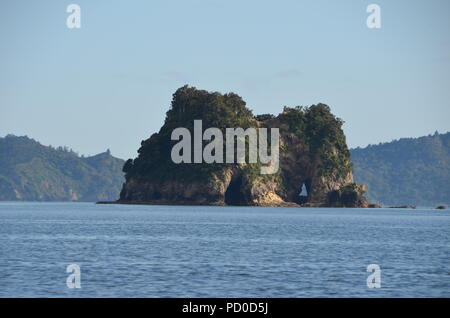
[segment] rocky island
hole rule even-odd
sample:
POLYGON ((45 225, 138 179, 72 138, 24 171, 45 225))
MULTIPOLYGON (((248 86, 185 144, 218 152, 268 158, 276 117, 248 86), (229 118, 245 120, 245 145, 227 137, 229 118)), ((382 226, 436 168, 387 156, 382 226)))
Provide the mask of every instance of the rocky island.
MULTIPOLYGON (((142 141, 137 158, 127 160, 123 168, 126 180, 120 194, 120 199, 115 203, 192 205, 291 206, 373 207, 364 197, 365 186, 353 182, 350 154, 342 128, 343 121, 333 115, 327 105, 319 104, 308 107, 285 107, 278 116, 268 115, 254 116, 242 98, 234 93, 222 94, 185 86, 178 89, 173 95, 171 107, 166 114, 165 122, 161 129, 146 140, 142 141), (189 131, 194 131, 194 120, 202 120, 203 128, 216 127, 224 131, 227 127, 258 128, 279 128, 279 170, 273 174, 260 174, 261 163, 186 163, 176 164, 171 159, 171 151, 176 142, 171 137, 173 130, 179 127, 186 127, 189 131)), ((202 141, 205 145, 210 141, 202 141)))

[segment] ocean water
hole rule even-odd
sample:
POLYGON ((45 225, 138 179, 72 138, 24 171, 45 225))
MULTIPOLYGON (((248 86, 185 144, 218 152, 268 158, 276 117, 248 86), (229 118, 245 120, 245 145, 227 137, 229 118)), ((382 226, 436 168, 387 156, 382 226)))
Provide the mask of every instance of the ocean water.
POLYGON ((0 297, 450 297, 450 212, 427 209, 413 210, 369 209, 287 208, 99 205, 87 203, 0 203, 0 297), (81 288, 68 289, 66 267, 76 263, 80 268, 81 288), (367 288, 368 264, 378 264, 381 269, 381 288, 367 288))

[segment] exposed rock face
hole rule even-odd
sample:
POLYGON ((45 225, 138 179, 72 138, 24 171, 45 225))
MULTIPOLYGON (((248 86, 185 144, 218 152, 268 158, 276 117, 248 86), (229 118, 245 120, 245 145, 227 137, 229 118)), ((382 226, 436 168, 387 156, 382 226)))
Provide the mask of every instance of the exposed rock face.
MULTIPOLYGON (((327 105, 320 104, 309 107, 284 108, 283 112, 277 116, 265 115, 254 117, 241 98, 235 94, 227 94, 211 93, 186 86, 177 90, 173 97, 172 106, 160 131, 141 143, 138 158, 125 162, 126 181, 121 192, 119 202, 129 203, 178 204, 218 205, 289 206, 301 204, 309 206, 333 206, 368 207, 369 203, 364 199, 365 186, 353 184, 351 157, 341 127, 342 121, 334 116, 327 105), (171 134, 174 128, 184 127, 193 132, 193 120, 203 120, 203 128, 216 127, 224 131, 227 128, 280 128, 280 167, 277 173, 270 175, 260 175, 261 163, 221 164, 202 164, 173 163, 170 156, 171 148, 177 142, 171 141, 171 134), (307 195, 299 191, 306 186, 307 195)), ((204 145, 210 142, 205 140, 204 145)))

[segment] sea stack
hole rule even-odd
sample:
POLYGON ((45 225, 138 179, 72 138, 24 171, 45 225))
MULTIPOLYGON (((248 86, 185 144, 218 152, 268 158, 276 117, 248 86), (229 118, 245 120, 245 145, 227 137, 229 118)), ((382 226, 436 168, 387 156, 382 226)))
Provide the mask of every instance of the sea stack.
MULTIPOLYGON (((260 206, 294 206, 367 207, 371 206, 364 196, 365 186, 354 184, 350 154, 342 128, 343 121, 333 115, 327 105, 319 104, 308 107, 285 107, 278 116, 268 115, 254 116, 241 97, 233 93, 222 94, 184 86, 174 93, 171 107, 167 112, 165 122, 159 131, 146 140, 142 141, 137 158, 128 160, 123 167, 126 177, 118 203, 134 203, 192 205, 237 205, 260 206), (225 130, 230 127, 279 129, 279 169, 274 174, 260 174, 262 162, 250 163, 174 163, 171 159, 171 151, 176 142, 170 137, 176 128, 185 127, 194 135, 194 124, 195 120, 202 120, 203 130, 210 127, 219 128, 225 134, 225 130)), ((211 141, 203 140, 204 146, 211 141)))

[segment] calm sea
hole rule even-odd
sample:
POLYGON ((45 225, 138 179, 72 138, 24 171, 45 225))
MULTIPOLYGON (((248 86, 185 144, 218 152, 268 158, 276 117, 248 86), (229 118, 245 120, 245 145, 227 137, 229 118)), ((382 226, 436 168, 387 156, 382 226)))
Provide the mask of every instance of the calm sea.
POLYGON ((427 209, 414 210, 222 207, 97 205, 86 203, 0 203, 0 297, 259 297, 450 297, 450 212, 427 209), (73 263, 80 267, 81 288, 68 289, 66 267, 73 263), (377 264, 381 269, 381 289, 367 287, 368 264, 377 264))

